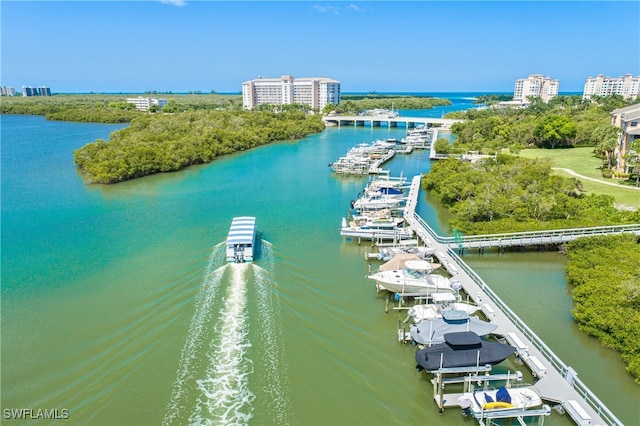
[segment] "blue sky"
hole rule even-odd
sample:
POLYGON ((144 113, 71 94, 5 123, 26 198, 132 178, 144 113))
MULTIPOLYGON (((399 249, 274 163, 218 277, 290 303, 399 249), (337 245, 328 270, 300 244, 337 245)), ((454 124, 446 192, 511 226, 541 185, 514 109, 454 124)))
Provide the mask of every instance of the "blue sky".
POLYGON ((96 92, 193 91, 239 92, 243 81, 264 77, 278 77, 285 74, 301 77, 326 76, 340 81, 342 92, 445 92, 450 91, 513 92, 514 81, 536 72, 560 80, 560 92, 581 92, 586 77, 601 74, 616 76, 627 74, 640 75, 640 1, 606 2, 434 1, 389 2, 246 1, 218 2, 181 0, 167 1, 115 1, 35 2, 1 0, 1 86, 49 86, 54 93, 96 92))

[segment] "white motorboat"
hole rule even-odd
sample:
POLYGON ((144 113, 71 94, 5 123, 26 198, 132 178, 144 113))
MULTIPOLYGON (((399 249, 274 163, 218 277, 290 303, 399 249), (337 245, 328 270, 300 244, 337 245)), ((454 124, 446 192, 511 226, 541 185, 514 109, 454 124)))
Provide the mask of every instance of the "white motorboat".
POLYGON ((351 207, 355 210, 359 211, 374 210, 397 208, 406 201, 406 197, 394 197, 379 193, 371 196, 359 198, 351 203, 351 207))
POLYGON ((404 217, 393 216, 391 209, 381 209, 372 211, 364 212, 352 216, 348 226, 376 226, 384 228, 393 228, 401 226, 404 222, 404 217))
MULTIPOLYGON (((381 247, 376 257, 377 259, 387 261, 400 254, 414 254, 417 260, 421 259, 426 260, 430 259, 435 252, 434 248, 423 246, 418 246, 417 243, 410 245, 401 245, 385 247, 381 247)), ((441 265, 433 263, 433 270, 441 266, 441 265)))
POLYGON ((424 320, 430 320, 439 318, 443 318, 443 312, 449 310, 466 312, 469 316, 480 310, 480 307, 474 304, 460 301, 460 297, 452 293, 437 293, 433 295, 431 299, 433 303, 413 305, 407 312, 407 317, 404 322, 406 323, 410 320, 415 324, 417 324, 424 320))
POLYGON ((458 404, 463 410, 476 416, 480 416, 484 412, 488 410, 525 410, 542 406, 542 399, 534 387, 524 387, 508 388, 502 387, 492 390, 480 390, 472 392, 463 393, 458 399, 458 404))
POLYGON ((430 262, 422 260, 407 260, 403 268, 397 269, 385 270, 384 265, 381 266, 379 271, 366 277, 375 281, 378 289, 393 292, 415 294, 428 294, 444 292, 458 293, 451 285, 449 279, 441 275, 431 273, 434 270, 430 262))
POLYGON ((497 325, 470 315, 463 310, 445 309, 440 314, 433 318, 427 318, 417 323, 411 325, 409 335, 412 341, 421 345, 430 345, 445 343, 445 335, 448 333, 463 332, 472 332, 479 336, 484 336, 494 332, 497 327, 497 325))
POLYGON ((409 239, 413 237, 413 231, 409 228, 399 227, 404 220, 400 218, 392 218, 388 220, 382 219, 366 219, 348 224, 346 219, 343 218, 340 232, 340 236, 360 238, 372 238, 380 240, 396 240, 409 239))

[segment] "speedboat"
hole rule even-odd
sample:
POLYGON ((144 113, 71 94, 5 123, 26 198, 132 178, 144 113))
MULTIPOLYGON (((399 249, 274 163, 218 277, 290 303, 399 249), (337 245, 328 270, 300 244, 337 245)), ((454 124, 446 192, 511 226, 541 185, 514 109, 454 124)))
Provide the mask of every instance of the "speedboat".
POLYGON ((390 209, 384 209, 380 210, 374 211, 358 215, 353 215, 349 222, 349 226, 355 226, 380 229, 395 229, 401 226, 405 221, 403 217, 392 216, 390 209))
POLYGON ((411 320, 415 325, 424 320, 430 320, 439 318, 443 318, 443 312, 450 311, 461 311, 470 315, 480 310, 480 307, 474 304, 459 301, 459 296, 449 293, 437 293, 432 295, 432 303, 414 305, 407 311, 407 317, 404 322, 411 320))
POLYGON ((396 208, 406 201, 406 197, 402 197, 388 196, 380 193, 375 195, 362 197, 351 202, 351 207, 356 210, 360 211, 396 208))
POLYGON ((475 333, 471 331, 463 331, 444 334, 445 342, 431 346, 425 347, 416 351, 415 358, 418 364, 417 369, 431 372, 446 368, 477 367, 498 364, 507 358, 515 352, 515 348, 507 344, 484 341, 475 333))
POLYGON ((465 412, 473 414, 477 416, 488 410, 525 410, 541 406, 542 402, 541 398, 537 391, 531 386, 526 387, 506 388, 504 386, 497 389, 489 390, 479 390, 472 392, 463 393, 458 399, 458 404, 465 412))
POLYGON ((442 292, 457 293, 450 283, 449 279, 441 275, 432 273, 433 267, 430 262, 423 260, 409 260, 404 263, 404 267, 400 269, 396 269, 386 270, 385 265, 395 260, 394 259, 381 266, 377 272, 368 276, 367 278, 374 280, 379 290, 386 290, 392 292, 403 293, 426 294, 437 293, 442 292))
POLYGON ((429 345, 444 343, 446 334, 456 332, 473 332, 479 336, 485 336, 495 331, 497 325, 480 319, 474 316, 470 316, 466 311, 453 309, 444 309, 438 317, 423 320, 415 324, 410 327, 410 335, 412 340, 418 344, 429 345))
MULTIPOLYGON (((417 241, 414 245, 400 245, 388 247, 384 247, 380 249, 377 258, 380 260, 389 261, 394 257, 401 254, 414 255, 415 260, 428 260, 435 252, 434 248, 423 246, 417 246, 417 241)), ((433 269, 436 269, 442 265, 436 263, 432 263, 433 269)))
POLYGON ((396 240, 409 239, 413 237, 413 232, 410 228, 400 227, 404 221, 404 218, 388 217, 357 216, 349 223, 343 217, 340 233, 341 236, 357 238, 374 238, 380 240, 396 240))

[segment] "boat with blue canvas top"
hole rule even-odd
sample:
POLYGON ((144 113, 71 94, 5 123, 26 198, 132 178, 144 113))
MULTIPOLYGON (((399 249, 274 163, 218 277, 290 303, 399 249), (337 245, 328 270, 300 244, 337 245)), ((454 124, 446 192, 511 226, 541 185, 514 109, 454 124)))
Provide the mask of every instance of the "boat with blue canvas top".
POLYGON ((227 262, 241 263, 252 262, 254 259, 254 251, 256 235, 256 217, 243 216, 233 218, 226 242, 227 249, 226 254, 227 262))

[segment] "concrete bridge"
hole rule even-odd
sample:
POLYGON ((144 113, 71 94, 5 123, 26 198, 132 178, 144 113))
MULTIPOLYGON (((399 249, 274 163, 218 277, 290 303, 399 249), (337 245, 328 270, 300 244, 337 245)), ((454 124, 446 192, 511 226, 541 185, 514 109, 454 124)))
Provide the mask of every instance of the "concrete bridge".
POLYGON ((453 123, 465 121, 458 119, 432 118, 430 117, 404 117, 398 116, 394 117, 355 115, 335 115, 331 116, 324 116, 323 120, 327 126, 360 126, 381 127, 385 126, 390 127, 405 127, 408 129, 421 125, 428 127, 450 128, 453 123))

